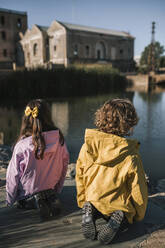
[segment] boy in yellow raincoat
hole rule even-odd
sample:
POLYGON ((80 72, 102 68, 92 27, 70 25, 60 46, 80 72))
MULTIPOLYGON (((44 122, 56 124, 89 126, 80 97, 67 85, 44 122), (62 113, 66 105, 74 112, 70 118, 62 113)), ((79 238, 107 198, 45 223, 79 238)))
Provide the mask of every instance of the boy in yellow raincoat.
POLYGON ((93 240, 97 237, 100 242, 104 244, 109 244, 117 233, 124 219, 127 219, 128 223, 132 224, 135 221, 141 221, 144 217, 146 210, 148 197, 147 186, 143 167, 139 153, 139 144, 137 140, 124 138, 132 133, 134 127, 138 121, 136 111, 132 103, 126 99, 113 99, 108 101, 99 109, 95 112, 95 124, 98 129, 86 129, 85 134, 85 142, 82 147, 77 162, 76 171, 77 200, 79 208, 82 208, 82 230, 85 237, 93 240), (104 216, 108 216, 106 224, 102 225, 97 234, 95 220, 96 222, 96 212, 100 213, 104 216))

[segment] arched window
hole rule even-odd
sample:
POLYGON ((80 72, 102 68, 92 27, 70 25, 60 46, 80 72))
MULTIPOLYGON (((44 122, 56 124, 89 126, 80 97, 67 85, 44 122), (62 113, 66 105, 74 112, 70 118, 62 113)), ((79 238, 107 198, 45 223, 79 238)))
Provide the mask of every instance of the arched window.
POLYGON ((101 60, 106 58, 106 50, 105 46, 103 42, 98 42, 96 45, 96 56, 98 60, 101 60))
POLYGON ((89 57, 90 53, 90 48, 87 44, 85 47, 85 53, 86 57, 89 57))
POLYGON ((111 47, 111 59, 114 60, 116 59, 116 47, 111 47))
POLYGON ((38 52, 38 44, 36 42, 33 47, 33 55, 36 56, 38 52))
POLYGON ((61 48, 60 43, 60 38, 57 36, 54 37, 53 45, 53 49, 52 53, 53 51, 53 56, 54 58, 58 58, 59 56, 59 54, 58 54, 60 51, 60 46, 61 48))
POLYGON ((78 55, 78 45, 76 44, 75 43, 74 48, 73 54, 76 56, 78 55))

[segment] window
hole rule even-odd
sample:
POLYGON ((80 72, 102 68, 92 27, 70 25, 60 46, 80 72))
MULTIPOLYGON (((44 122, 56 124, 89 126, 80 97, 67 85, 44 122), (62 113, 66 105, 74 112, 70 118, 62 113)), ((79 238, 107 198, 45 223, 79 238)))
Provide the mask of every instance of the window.
POLYGON ((7 49, 3 49, 3 56, 6 57, 7 57, 7 49))
POLYGON ((73 54, 76 56, 78 55, 78 45, 76 44, 75 43, 74 48, 73 54))
POLYGON ((87 57, 88 57, 90 53, 90 49, 88 45, 85 47, 85 52, 87 57))
POLYGON ((3 31, 2 30, 1 35, 2 40, 6 40, 6 33, 7 32, 3 31))
POLYGON ((101 53, 100 50, 97 50, 97 59, 100 59, 101 55, 100 57, 101 53))
POLYGON ((22 21, 19 17, 17 20, 17 27, 20 28, 22 27, 22 21))
POLYGON ((111 47, 111 59, 114 60, 116 59, 116 47, 111 47))
POLYGON ((2 15, 0 19, 1 25, 4 25, 5 23, 5 17, 3 16, 2 15))
POLYGON ((120 53, 122 56, 123 53, 123 49, 120 49, 120 53))
POLYGON ((36 42, 33 47, 33 55, 36 56, 38 52, 38 44, 36 42))
POLYGON ((105 46, 103 42, 98 42, 96 45, 96 57, 99 61, 100 60, 106 59, 106 50, 105 46))

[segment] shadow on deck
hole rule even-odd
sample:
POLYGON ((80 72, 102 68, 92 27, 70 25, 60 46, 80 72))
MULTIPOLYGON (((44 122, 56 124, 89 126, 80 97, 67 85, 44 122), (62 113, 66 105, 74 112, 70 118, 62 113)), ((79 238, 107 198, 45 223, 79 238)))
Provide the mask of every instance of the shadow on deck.
MULTIPOLYGON (((22 210, 14 208, 5 208, 5 186, 0 187, 1 194, 0 207, 0 248, 19 247, 23 248, 27 247, 44 248, 48 247, 53 248, 53 247, 60 248, 76 248, 105 247, 96 241, 85 240, 81 232, 81 212, 78 208, 76 202, 76 189, 74 180, 66 180, 64 189, 61 195, 61 199, 64 207, 61 215, 57 218, 50 220, 52 221, 41 222, 37 210, 22 210)), ((149 201, 147 213, 145 219, 141 222, 131 225, 128 231, 117 235, 110 246, 112 248, 126 248, 141 247, 138 245, 153 232, 161 228, 165 223, 165 211, 151 201, 149 201)), ((98 220, 98 225, 102 224, 102 220, 98 220)))

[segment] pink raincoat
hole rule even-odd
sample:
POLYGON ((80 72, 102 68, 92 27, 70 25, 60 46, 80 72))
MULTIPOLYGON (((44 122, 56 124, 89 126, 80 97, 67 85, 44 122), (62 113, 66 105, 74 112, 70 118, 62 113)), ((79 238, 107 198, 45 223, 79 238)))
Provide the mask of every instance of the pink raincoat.
POLYGON ((12 157, 7 170, 6 181, 6 200, 8 205, 13 205, 15 201, 19 200, 38 192, 48 189, 54 189, 55 187, 56 192, 60 193, 62 189, 66 174, 68 162, 69 162, 69 156, 66 145, 61 146, 59 142, 59 130, 54 130, 43 133, 46 145, 46 148, 44 152, 44 158, 37 160, 34 154, 34 147, 32 143, 32 136, 26 138, 19 141, 16 145, 14 149, 12 157))

